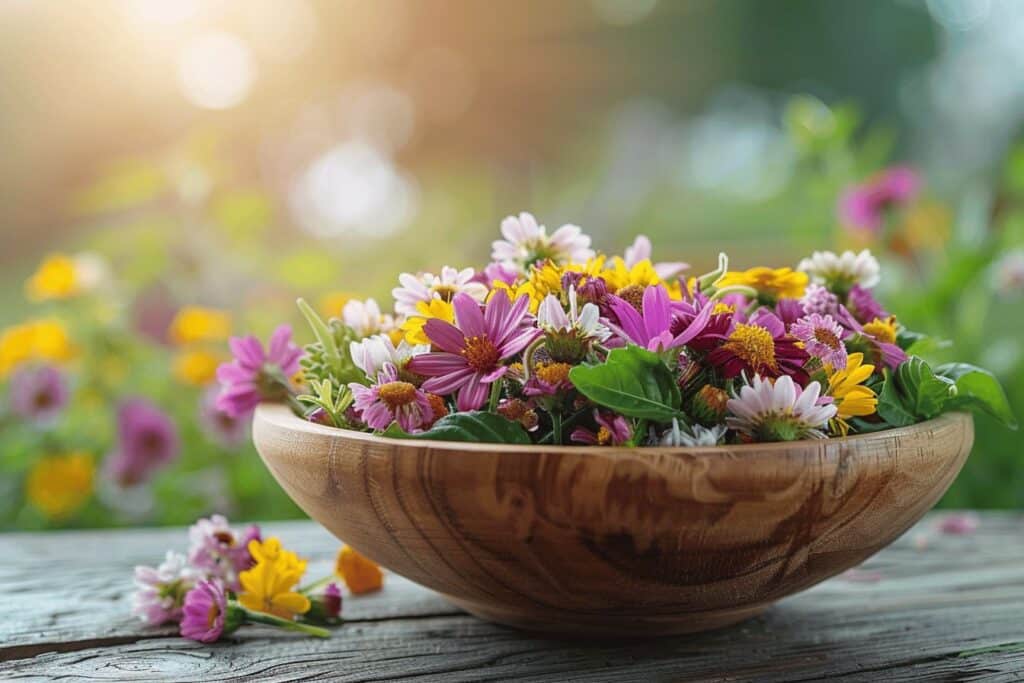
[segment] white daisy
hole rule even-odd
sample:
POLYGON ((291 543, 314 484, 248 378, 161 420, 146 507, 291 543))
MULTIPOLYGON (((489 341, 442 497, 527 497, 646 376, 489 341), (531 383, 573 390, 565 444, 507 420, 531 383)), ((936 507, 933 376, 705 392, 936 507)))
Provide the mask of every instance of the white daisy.
POLYGON ((421 302, 428 302, 435 298, 450 302, 457 293, 465 293, 481 303, 486 299, 488 288, 482 283, 472 281, 475 274, 474 268, 466 268, 461 271, 445 265, 440 274, 424 273, 417 276, 410 273, 402 273, 399 277, 400 286, 391 290, 395 300, 395 309, 398 313, 406 315, 415 315, 417 311, 416 305, 421 302))
POLYGON ((569 308, 568 314, 559 299, 553 295, 548 294, 539 306, 537 314, 537 327, 545 332, 546 348, 553 359, 559 362, 577 363, 588 353, 593 343, 602 343, 612 335, 610 329, 600 322, 600 310, 596 304, 588 302, 579 310, 575 287, 570 286, 568 294, 569 308))
POLYGON ((784 375, 773 382, 755 374, 750 385, 741 387, 739 395, 727 401, 727 408, 731 415, 726 418, 726 426, 756 441, 789 441, 807 438, 825 438, 822 429, 837 412, 835 404, 817 405, 822 386, 815 380, 802 390, 795 384, 790 376, 784 375))
POLYGON ((430 351, 430 344, 416 345, 410 345, 403 339, 396 348, 389 335, 383 334, 377 334, 356 342, 351 342, 349 349, 353 363, 366 374, 368 378, 375 379, 386 363, 391 363, 401 372, 411 357, 430 351))
POLYGON ((492 260, 515 267, 521 272, 524 268, 538 261, 549 259, 558 264, 574 262, 582 263, 595 256, 595 252, 590 248, 591 238, 582 233, 581 227, 569 224, 564 225, 556 230, 549 237, 546 227, 538 224, 533 215, 523 212, 518 217, 510 216, 502 220, 501 229, 504 240, 495 240, 492 245, 492 260))
POLYGON ((660 445, 679 447, 698 447, 715 446, 720 444, 728 429, 726 425, 715 425, 709 428, 699 424, 695 424, 688 428, 680 425, 677 419, 673 417, 672 427, 663 434, 660 441, 660 445))
POLYGON ((385 333, 396 329, 396 321, 392 315, 382 313, 379 306, 375 300, 371 298, 364 301, 354 299, 347 302, 342 309, 342 321, 349 327, 361 338, 380 333, 385 333))
POLYGON ((824 284, 831 289, 847 290, 857 283, 864 288, 874 287, 880 280, 880 267, 877 260, 867 248, 860 252, 844 251, 840 256, 830 251, 814 252, 811 257, 803 259, 798 266, 798 270, 805 272, 816 282, 824 284))

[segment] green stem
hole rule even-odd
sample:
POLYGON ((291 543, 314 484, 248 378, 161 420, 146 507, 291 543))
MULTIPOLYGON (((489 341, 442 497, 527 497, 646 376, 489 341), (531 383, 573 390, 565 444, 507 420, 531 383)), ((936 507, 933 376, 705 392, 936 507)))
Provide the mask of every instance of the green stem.
POLYGON ((246 622, 268 625, 288 630, 300 632, 312 636, 322 638, 329 638, 331 634, 328 630, 307 624, 284 619, 268 614, 245 609, 246 622))
POLYGON ((552 428, 553 440, 556 445, 563 445, 562 420, 561 412, 556 411, 551 414, 552 420, 552 428))
POLYGON ((491 383, 491 387, 488 405, 488 412, 495 413, 497 409, 502 387, 503 380, 499 379, 491 383))
POLYGON ((307 594, 331 582, 336 580, 336 576, 332 574, 321 578, 305 586, 298 589, 298 593, 307 594))

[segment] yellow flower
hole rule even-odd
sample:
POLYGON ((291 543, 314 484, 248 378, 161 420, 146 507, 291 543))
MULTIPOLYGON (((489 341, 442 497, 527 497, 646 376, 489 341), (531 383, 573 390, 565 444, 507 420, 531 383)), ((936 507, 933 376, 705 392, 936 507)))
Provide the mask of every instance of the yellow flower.
POLYGON ((807 273, 799 271, 794 271, 790 268, 773 269, 765 267, 757 267, 744 271, 729 271, 716 283, 716 287, 720 289, 731 286, 746 286, 757 290, 759 294, 775 299, 788 298, 799 298, 803 296, 809 281, 807 273))
POLYGON ((77 295, 80 290, 74 259, 62 254, 53 254, 44 259, 37 270, 27 281, 25 286, 26 294, 30 300, 37 301, 68 298, 77 295))
POLYGON ((50 519, 64 519, 69 517, 86 503, 93 491, 95 468, 92 458, 85 453, 76 452, 63 455, 47 456, 37 461, 29 471, 25 486, 28 501, 50 519))
POLYGON ((897 338, 896 320, 895 316, 891 316, 885 320, 877 318, 863 326, 863 331, 881 342, 888 343, 895 343, 897 338))
POLYGON ((645 259, 629 267, 621 257, 613 257, 611 267, 602 271, 601 275, 608 284, 609 290, 614 291, 633 285, 644 287, 660 283, 661 281, 650 259, 645 259))
POLYGON ((454 309, 452 304, 441 299, 433 299, 428 302, 419 302, 416 307, 418 315, 410 316, 401 326, 401 330, 410 344, 429 344, 430 340, 425 334, 423 328, 428 319, 438 319, 454 324, 454 309))
POLYGON ((863 384, 874 372, 874 365, 863 365, 864 353, 853 353, 848 356, 846 368, 831 371, 828 378, 829 389, 827 394, 833 398, 837 409, 836 421, 840 431, 844 436, 849 428, 846 419, 852 417, 873 415, 877 408, 877 396, 873 390, 863 384))
POLYGON ((62 323, 54 319, 38 319, 7 328, 0 335, 0 378, 4 377, 21 364, 30 361, 43 361, 60 362, 68 360, 74 356, 75 350, 62 323))
POLYGON ((248 609, 274 615, 284 619, 292 619, 295 615, 302 614, 310 609, 310 601, 306 596, 293 590, 306 570, 306 561, 299 559, 294 552, 283 549, 278 538, 271 537, 263 541, 256 540, 250 541, 248 548, 256 563, 253 567, 240 573, 239 578, 243 591, 238 597, 239 603, 248 609))
POLYGON ((176 355, 173 365, 173 373, 177 380, 184 384, 195 386, 203 386, 209 383, 215 378, 217 368, 221 361, 221 356, 204 349, 188 349, 180 352, 176 355))
POLYGON ((529 309, 530 313, 536 313, 540 304, 548 294, 559 296, 562 291, 561 279, 564 273, 570 270, 581 273, 584 266, 573 265, 565 266, 559 266, 549 260, 537 265, 531 266, 528 277, 525 281, 518 281, 511 285, 496 279, 492 284, 491 295, 498 290, 504 290, 511 301, 515 301, 522 296, 530 297, 529 309))
POLYGON ((197 306, 186 306, 179 310, 172 322, 170 328, 171 339, 177 344, 182 345, 200 342, 223 342, 231 333, 231 318, 229 314, 215 309, 197 306))
POLYGON ((336 559, 336 574, 344 580, 346 585, 353 594, 360 594, 377 591, 382 587, 383 579, 383 574, 380 568, 376 563, 362 555, 349 546, 345 545, 340 550, 336 559))
POLYGON ((336 291, 325 293, 320 297, 318 301, 319 312, 326 318, 339 317, 345 304, 349 301, 358 297, 348 292, 336 291))

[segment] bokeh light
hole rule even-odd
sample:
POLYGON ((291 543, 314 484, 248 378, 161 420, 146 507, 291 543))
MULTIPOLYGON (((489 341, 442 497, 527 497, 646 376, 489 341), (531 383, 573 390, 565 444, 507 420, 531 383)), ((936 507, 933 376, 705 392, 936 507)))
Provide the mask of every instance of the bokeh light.
POLYGON ((191 39, 182 49, 178 64, 179 81, 184 97, 197 106, 210 109, 228 109, 242 102, 249 93, 256 75, 251 52, 245 43, 237 36, 221 32, 210 32, 191 39))

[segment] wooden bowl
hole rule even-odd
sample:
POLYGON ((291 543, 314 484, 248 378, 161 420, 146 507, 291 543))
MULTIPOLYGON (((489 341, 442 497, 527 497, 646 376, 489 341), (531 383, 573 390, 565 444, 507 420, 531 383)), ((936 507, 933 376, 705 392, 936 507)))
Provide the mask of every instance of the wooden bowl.
POLYGON ((543 447, 397 440, 316 425, 295 417, 285 405, 262 405, 255 416, 254 437, 259 453, 278 481, 303 510, 341 539, 388 569, 441 593, 455 604, 484 619, 543 633, 620 637, 695 632, 722 627, 760 613, 773 602, 855 566, 897 538, 928 511, 953 482, 974 442, 972 417, 958 412, 910 427, 841 439, 704 448, 543 447))

